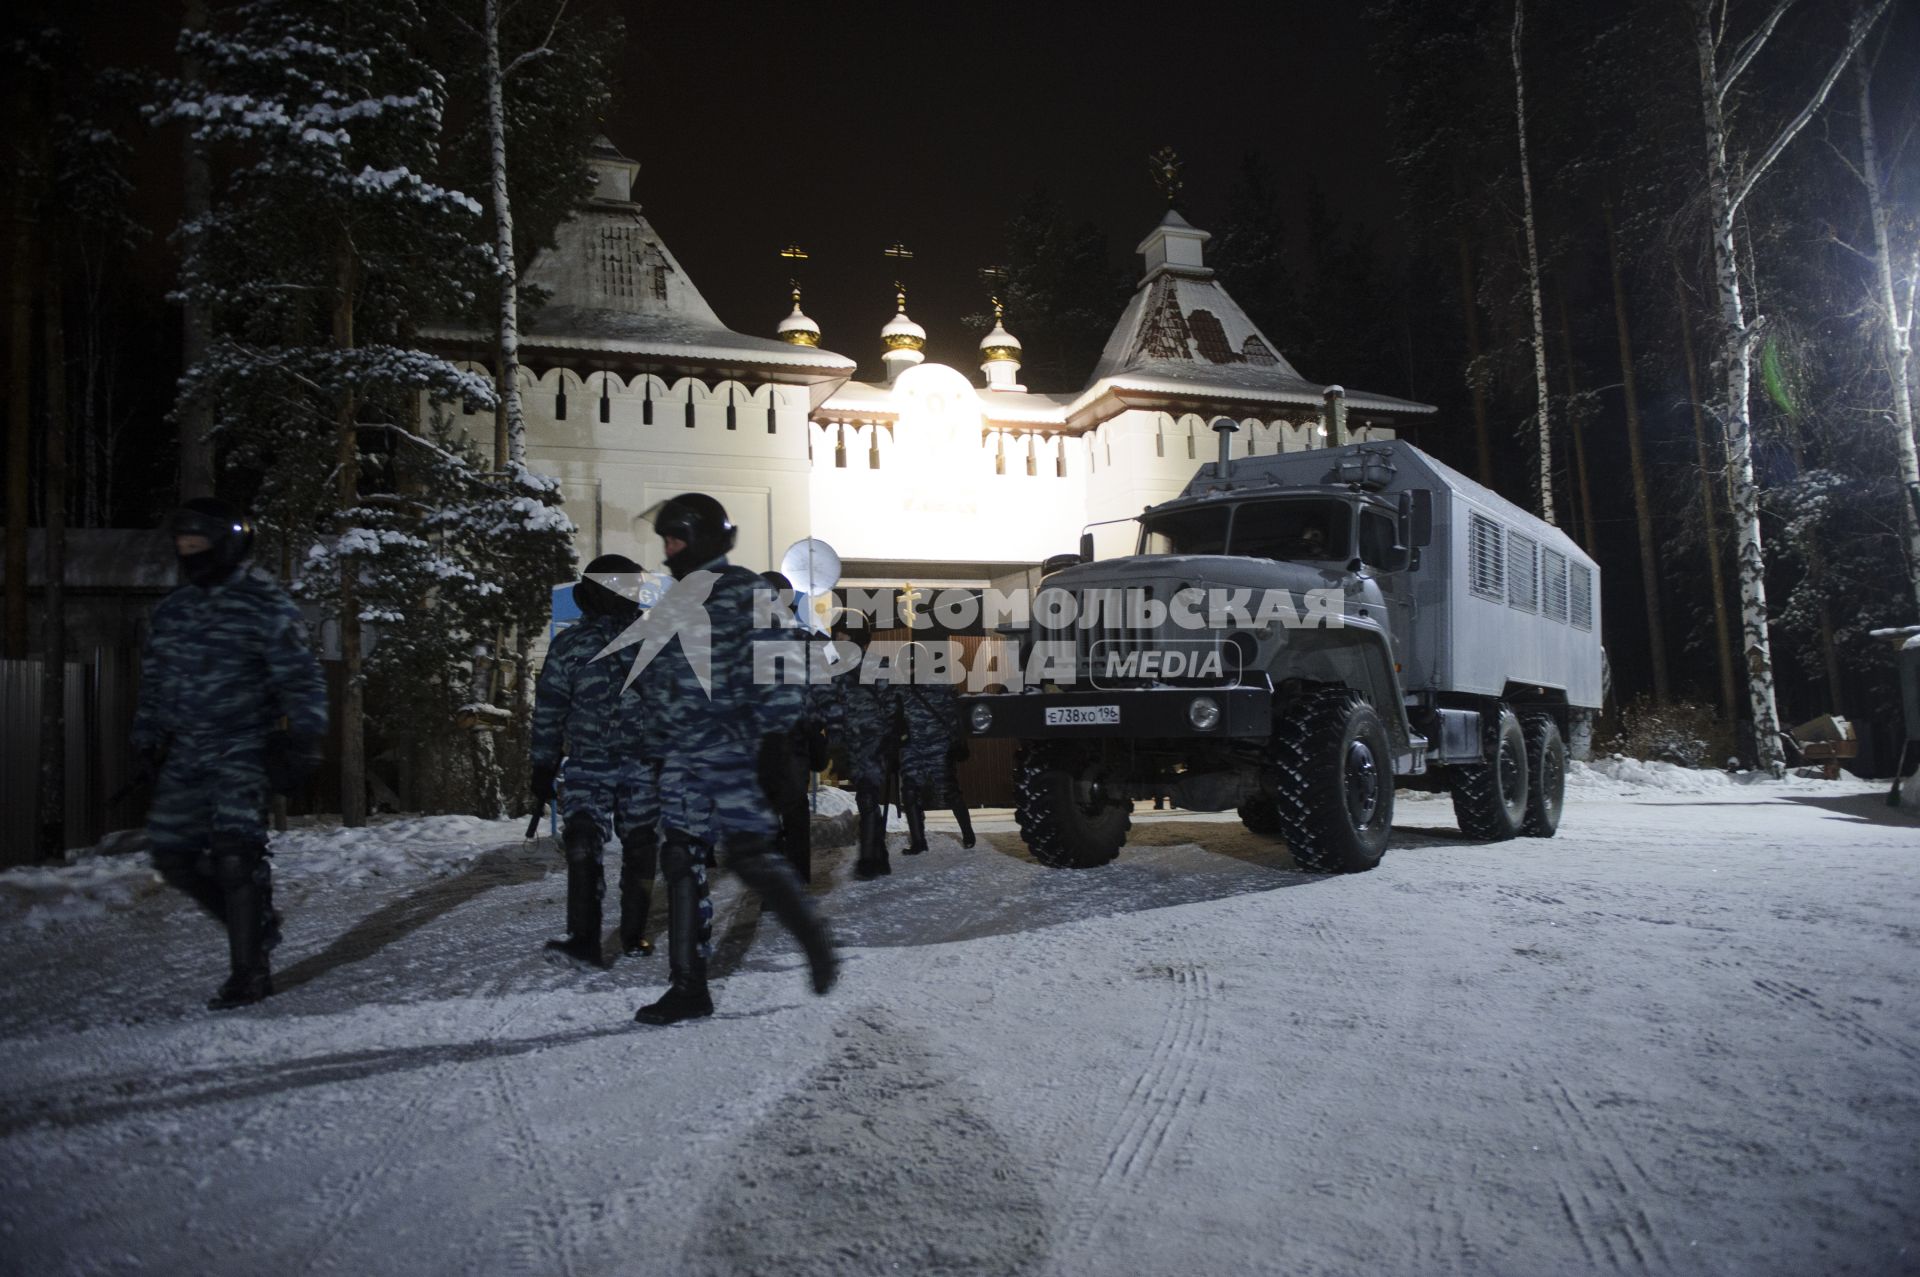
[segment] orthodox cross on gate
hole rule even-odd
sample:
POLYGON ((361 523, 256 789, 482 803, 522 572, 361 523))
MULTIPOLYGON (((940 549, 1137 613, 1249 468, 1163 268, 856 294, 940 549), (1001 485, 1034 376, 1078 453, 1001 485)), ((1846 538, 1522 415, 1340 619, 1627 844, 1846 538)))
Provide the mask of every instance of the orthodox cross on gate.
POLYGON ((990 303, 993 307, 996 323, 1002 319, 1003 307, 1001 295, 1010 277, 1007 269, 1000 266, 988 266, 978 269, 977 275, 990 289, 990 303))
POLYGON ((779 250, 779 258, 796 263, 796 274, 789 279, 793 299, 797 305, 800 299, 801 288, 797 273, 797 262, 808 260, 809 254, 795 241, 790 241, 788 245, 779 250))
POLYGON ((925 597, 925 592, 919 590, 910 580, 903 584, 901 595, 903 607, 903 617, 907 626, 913 629, 918 612, 917 603, 925 597))
POLYGON ((801 260, 807 260, 809 256, 797 243, 791 242, 779 251, 779 256, 784 259, 801 260))
POLYGON ((895 241, 883 250, 883 256, 892 259, 910 260, 914 257, 914 253, 905 247, 901 241, 895 241))
POLYGON ((1183 163, 1171 145, 1166 145, 1159 148, 1148 157, 1149 171, 1170 208, 1176 203, 1183 184, 1180 176, 1183 163))

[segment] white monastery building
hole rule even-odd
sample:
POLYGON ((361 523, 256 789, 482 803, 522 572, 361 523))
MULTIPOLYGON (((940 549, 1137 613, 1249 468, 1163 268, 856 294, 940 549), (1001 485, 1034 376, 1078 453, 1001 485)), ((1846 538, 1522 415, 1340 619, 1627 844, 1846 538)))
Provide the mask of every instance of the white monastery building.
MULTIPOLYGON (((1219 446, 1211 423, 1229 417, 1234 457, 1325 446, 1343 440, 1393 436, 1396 420, 1433 411, 1427 404, 1313 384, 1298 373, 1216 281, 1203 260, 1207 235, 1170 210, 1138 245, 1144 272, 1088 383, 1078 390, 1029 390, 1019 382, 1018 315, 1008 316, 981 340, 979 374, 924 361, 925 330, 908 315, 903 294, 892 319, 868 339, 884 344, 884 381, 855 381, 856 360, 832 352, 795 292, 793 310, 766 338, 730 330, 711 309, 632 197, 639 166, 602 139, 592 155, 596 192, 525 276, 551 296, 520 337, 528 464, 561 480, 582 561, 613 551, 657 567, 662 549, 641 515, 660 500, 693 489, 719 497, 741 530, 733 560, 757 571, 776 565, 787 546, 808 536, 826 539, 842 556, 844 585, 897 588, 1020 584, 1048 556, 1073 550, 1085 525, 1126 518, 1175 495, 1219 446)), ((485 348, 487 334, 442 326, 423 336, 453 358, 485 348)), ((1132 530, 1119 524, 1094 530, 1102 556, 1132 549, 1132 530)), ((475 438, 491 439, 492 416, 467 422, 475 438)))

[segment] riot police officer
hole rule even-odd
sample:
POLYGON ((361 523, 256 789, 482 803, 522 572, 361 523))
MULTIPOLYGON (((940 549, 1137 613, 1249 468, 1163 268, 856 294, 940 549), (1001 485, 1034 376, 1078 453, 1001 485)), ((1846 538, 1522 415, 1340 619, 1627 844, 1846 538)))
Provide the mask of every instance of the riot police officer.
MULTIPOLYGON (((929 806, 948 806, 953 785, 953 755, 959 730, 958 696, 952 684, 933 674, 927 650, 918 642, 903 650, 905 673, 898 695, 903 731, 899 746, 899 790, 909 829, 908 855, 926 851, 925 812, 929 806)), ((970 819, 962 822, 968 846, 973 845, 970 819)), ((955 804, 956 814, 964 817, 965 808, 955 804)))
MULTIPOLYGON (((670 744, 661 783, 671 802, 690 794, 703 800, 719 857, 798 940, 808 959, 813 990, 824 995, 836 978, 837 962, 826 927, 814 911, 794 870, 771 842, 777 826, 756 772, 764 738, 793 730, 800 718, 805 685, 755 679, 755 641, 792 640, 791 630, 755 628, 755 594, 765 588, 753 572, 726 562, 738 534, 721 503, 705 493, 677 495, 658 509, 652 523, 663 541, 674 586, 642 623, 653 655, 641 676, 659 691, 662 737, 670 744)), ((713 1005, 707 983, 701 883, 693 861, 695 843, 669 838, 661 856, 669 907, 670 987, 662 997, 635 1013, 642 1023, 667 1024, 712 1014, 713 1005)))
POLYGON ((164 880, 192 898, 228 929, 230 975, 208 1006, 220 1010, 258 1002, 274 992, 268 953, 280 940, 280 918, 272 904, 265 813, 269 792, 291 793, 301 787, 319 764, 327 723, 326 685, 296 606, 272 577, 243 565, 254 539, 251 521, 229 504, 198 497, 173 514, 170 527, 184 581, 156 607, 143 656, 142 681, 131 741, 142 772, 155 786, 147 821, 153 864, 164 880))
POLYGON ((656 869, 660 752, 640 689, 627 687, 628 663, 607 649, 638 617, 639 564, 612 553, 593 559, 572 591, 582 619, 555 637, 537 680, 531 744, 532 793, 537 802, 558 802, 568 874, 565 940, 549 941, 547 946, 591 967, 605 966, 602 948, 603 848, 611 835, 621 843, 620 934, 624 953, 651 953, 645 930, 656 869), (564 786, 555 783, 565 757, 564 786))
MULTIPOLYGON (((858 816, 857 852, 854 875, 864 881, 891 873, 885 830, 889 782, 896 767, 901 726, 898 691, 882 670, 869 671, 863 664, 859 672, 843 675, 836 683, 836 726, 848 778, 853 782, 858 816)), ((837 643, 856 645, 864 650, 871 640, 871 627, 863 623, 856 628, 837 623, 832 634, 837 643)))

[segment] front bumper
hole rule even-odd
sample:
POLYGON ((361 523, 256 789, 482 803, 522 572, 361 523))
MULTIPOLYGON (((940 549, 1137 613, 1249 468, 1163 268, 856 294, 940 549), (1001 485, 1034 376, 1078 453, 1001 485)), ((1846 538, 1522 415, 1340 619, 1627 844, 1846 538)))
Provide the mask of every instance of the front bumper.
POLYGON ((1168 688, 1127 690, 980 694, 960 697, 961 721, 970 737, 988 739, 1058 739, 1109 738, 1162 739, 1265 739, 1271 736, 1273 693, 1265 687, 1203 688, 1168 688), (1219 710, 1218 721, 1209 728, 1196 727, 1189 713, 1197 697, 1210 699, 1219 710), (984 705, 991 717, 983 727, 975 724, 975 709, 984 705), (1049 723, 1047 710, 1057 711, 1049 723))

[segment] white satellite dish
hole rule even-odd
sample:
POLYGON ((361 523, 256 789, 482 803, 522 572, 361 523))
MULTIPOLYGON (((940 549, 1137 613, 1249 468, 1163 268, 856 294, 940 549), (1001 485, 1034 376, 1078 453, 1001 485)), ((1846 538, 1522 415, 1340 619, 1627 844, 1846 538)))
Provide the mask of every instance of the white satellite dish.
POLYGON ((811 628, 825 633, 825 614, 832 609, 820 607, 820 601, 827 598, 840 579, 842 568, 840 557, 830 544, 820 538, 806 538, 791 545, 781 557, 780 572, 790 581, 797 596, 805 602, 798 610, 802 618, 811 622, 811 628))

